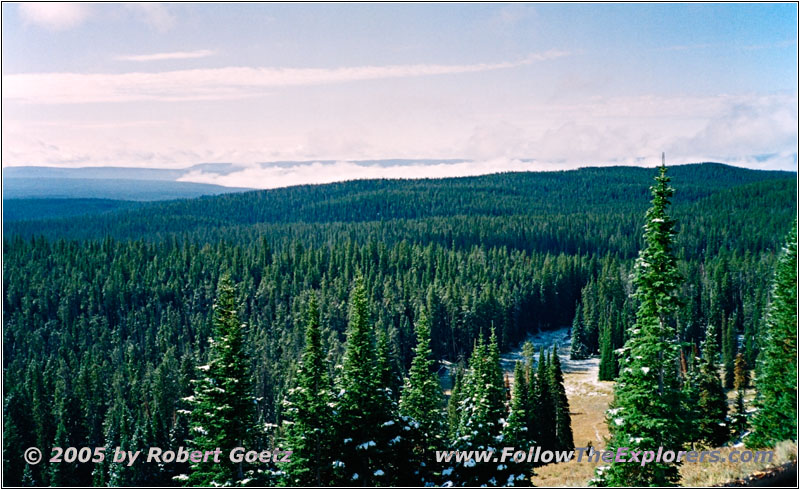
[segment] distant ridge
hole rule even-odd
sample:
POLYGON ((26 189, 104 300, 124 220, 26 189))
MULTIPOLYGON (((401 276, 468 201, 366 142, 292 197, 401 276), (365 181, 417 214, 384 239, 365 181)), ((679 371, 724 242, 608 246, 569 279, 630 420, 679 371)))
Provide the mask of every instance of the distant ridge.
MULTIPOLYGON (((262 224, 378 222, 389 220, 411 220, 459 216, 468 217, 529 216, 539 219, 546 216, 608 212, 640 214, 646 207, 654 173, 653 167, 588 167, 575 170, 501 173, 480 176, 431 179, 386 179, 358 180, 316 185, 302 185, 266 190, 255 190, 189 199, 155 202, 133 209, 122 209, 94 216, 52 220, 45 226, 20 222, 4 227, 6 232, 27 234, 40 232, 45 227, 51 235, 81 238, 96 237, 97 230, 121 237, 218 230, 262 224)), ((751 193, 779 192, 782 197, 788 188, 796 186, 797 174, 793 172, 752 170, 716 163, 673 165, 668 173, 678 191, 674 199, 676 206, 693 205, 713 196, 739 188, 751 193), (764 191, 751 187, 760 184, 764 191)), ((794 198, 780 197, 774 206, 795 206, 794 198)))
POLYGON ((249 190, 244 188, 225 187, 219 185, 152 179, 124 179, 65 177, 3 177, 3 199, 57 198, 62 199, 104 199, 138 201, 150 201, 189 198, 249 190))

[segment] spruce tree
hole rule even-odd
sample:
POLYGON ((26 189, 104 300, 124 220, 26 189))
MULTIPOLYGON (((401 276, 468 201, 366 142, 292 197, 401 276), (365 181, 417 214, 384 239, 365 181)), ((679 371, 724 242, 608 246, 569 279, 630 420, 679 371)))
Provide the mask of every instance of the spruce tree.
POLYGON ((463 380, 465 373, 465 369, 460 363, 453 367, 454 371, 451 375, 453 380, 450 395, 447 404, 447 417, 448 439, 453 440, 457 437, 456 434, 458 433, 461 414, 461 403, 463 399, 464 389, 463 384, 463 380))
POLYGON ((511 401, 506 425, 503 430, 503 442, 505 446, 511 446, 519 448, 529 447, 532 443, 527 425, 527 415, 526 410, 530 403, 529 400, 530 394, 528 388, 528 384, 525 378, 523 362, 517 361, 515 365, 513 386, 511 392, 511 401))
MULTIPOLYGON (((511 392, 511 400, 506 425, 503 430, 503 447, 511 447, 517 450, 524 450, 532 446, 535 442, 532 438, 528 424, 530 417, 527 411, 530 406, 530 394, 523 362, 517 361, 515 365, 513 386, 511 392)), ((521 486, 528 481, 531 474, 531 466, 525 462, 512 462, 504 465, 503 469, 498 472, 498 482, 502 483, 505 476, 505 486, 521 486)))
MULTIPOLYGON (((235 290, 228 275, 223 275, 219 282, 216 301, 214 305, 213 336, 210 340, 210 351, 208 363, 197 368, 199 379, 194 381, 194 394, 187 399, 191 407, 189 444, 196 450, 212 450, 219 448, 225 453, 237 447, 249 447, 255 434, 254 409, 248 358, 244 344, 244 324, 240 323, 235 290)), ((212 461, 192 463, 186 484, 192 486, 208 486, 237 484, 245 478, 243 463, 236 464, 225 458, 220 458, 219 464, 212 461)))
POLYGON ((528 434, 531 441, 531 445, 539 443, 541 431, 540 426, 540 414, 539 405, 537 397, 538 390, 538 386, 534 369, 535 365, 535 347, 530 341, 526 341, 523 345, 524 374, 528 392, 528 398, 524 410, 526 416, 525 423, 528 428, 528 434))
MULTIPOLYGON (((677 366, 679 357, 674 324, 674 318, 679 305, 677 294, 680 278, 672 245, 675 222, 666 211, 673 193, 665 168, 662 164, 652 190, 652 205, 646 214, 644 239, 645 247, 640 253, 635 265, 636 298, 640 301, 635 323, 630 330, 620 361, 620 372, 615 386, 613 402, 607 418, 611 435, 609 450, 626 447, 630 450, 648 450, 659 447, 678 449, 683 446, 681 415, 676 408, 681 406, 681 394, 677 366)), ((679 479, 678 464, 665 462, 642 465, 635 462, 613 462, 607 469, 599 470, 593 484, 612 486, 666 486, 676 484, 679 479)))
POLYGON ((574 448, 569 405, 565 390, 563 374, 560 361, 557 350, 557 344, 554 344, 548 372, 552 393, 555 418, 555 450, 572 450, 574 448))
POLYGON ((730 419, 734 436, 740 436, 746 431, 748 419, 744 399, 744 392, 749 382, 749 375, 746 364, 744 354, 740 352, 736 355, 735 366, 734 388, 736 389, 736 399, 730 419))
POLYGON ((751 422, 752 432, 745 442, 751 448, 769 447, 782 440, 797 440, 797 239, 797 221, 794 225, 787 237, 785 246, 776 266, 770 302, 766 316, 766 332, 759 357, 760 369, 754 383, 757 393, 756 404, 757 410, 751 422))
POLYGON ((426 315, 423 311, 415 324, 417 343, 414 350, 415 354, 408 375, 405 379, 400 400, 400 414, 409 418, 418 424, 413 448, 415 460, 424 463, 423 468, 419 468, 420 478, 419 484, 423 485, 432 483, 434 478, 433 459, 434 450, 443 449, 446 431, 443 409, 444 403, 443 396, 430 345, 430 323, 426 315))
POLYGON ((333 458, 332 445, 332 435, 333 412, 331 407, 332 397, 332 385, 324 352, 322 347, 320 322, 316 296, 312 294, 309 301, 306 315, 305 348, 297 371, 294 388, 290 390, 284 403, 287 419, 285 423, 286 447, 293 451, 291 461, 282 468, 284 472, 284 484, 294 486, 321 486, 330 483, 333 458))
POLYGON ((723 324, 723 357, 724 379, 724 385, 725 389, 729 389, 734 388, 735 368, 735 361, 737 345, 735 327, 735 323, 730 319, 723 324))
POLYGON ((616 361, 614 355, 614 348, 612 342, 612 330, 608 322, 604 322, 601 329, 600 342, 600 361, 598 371, 598 379, 602 381, 613 381, 616 376, 616 361))
POLYGON ((590 355, 590 349, 587 343, 586 333, 582 324, 581 319, 582 306, 579 302, 576 307, 576 310, 571 329, 571 339, 570 358, 576 360, 587 359, 590 355))
POLYGON ((357 278, 351 294, 350 315, 342 371, 337 383, 340 393, 336 402, 336 423, 340 439, 335 446, 339 451, 338 459, 333 462, 336 485, 368 486, 386 484, 394 475, 391 469, 392 463, 389 433, 400 430, 393 417, 391 400, 380 381, 374 328, 369 324, 366 292, 362 278, 357 278))
POLYGON ((536 380, 537 388, 536 394, 537 402, 537 411, 539 422, 538 445, 544 449, 551 450, 555 449, 556 445, 556 412, 554 392, 550 375, 549 360, 549 356, 542 345, 540 349, 536 380))
POLYGON ((703 357, 699 375, 696 379, 698 395, 696 410, 697 415, 694 419, 695 440, 709 447, 718 447, 728 440, 730 433, 727 418, 727 399, 721 383, 717 361, 717 344, 715 330, 710 324, 706 332, 706 337, 702 345, 703 357))
MULTIPOLYGON (((505 415, 505 391, 496 337, 493 332, 488 346, 483 339, 483 334, 479 337, 469 361, 469 368, 466 373, 463 384, 464 391, 460 405, 461 413, 455 444, 457 449, 465 451, 501 450, 502 434, 502 420, 505 415)), ((480 465, 471 460, 457 468, 458 479, 461 484, 468 486, 497 485, 497 468, 487 464, 480 465)))

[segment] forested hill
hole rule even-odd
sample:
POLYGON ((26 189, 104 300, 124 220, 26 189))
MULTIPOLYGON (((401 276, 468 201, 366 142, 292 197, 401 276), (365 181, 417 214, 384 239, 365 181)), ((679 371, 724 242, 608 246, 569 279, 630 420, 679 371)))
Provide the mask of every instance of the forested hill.
MULTIPOLYGON (((472 217, 511 216, 515 215, 534 216, 609 213, 639 213, 646 206, 653 170, 639 167, 605 167, 551 172, 519 172, 460 178, 405 180, 363 180, 321 185, 306 185, 270 190, 236 193, 156 203, 104 215, 33 223, 5 224, 5 235, 40 235, 70 238, 100 238, 108 235, 120 238, 141 238, 198 232, 212 240, 220 236, 214 229, 260 224, 313 223, 347 223, 458 216, 472 217)), ((757 171, 713 163, 678 165, 669 169, 675 186, 680 189, 675 198, 676 205, 692 204, 731 188, 764 181, 776 181, 777 190, 787 191, 797 177, 793 172, 757 171)), ((772 185, 762 188, 752 188, 757 195, 777 191, 772 185)))
MULTIPOLYGON (((200 371, 208 368, 219 291, 226 291, 227 310, 239 312, 230 325, 242 326, 243 386, 251 387, 258 426, 276 427, 287 420, 286 398, 297 383, 297 363, 304 348, 306 312, 319 306, 318 344, 331 378, 338 378, 349 345, 348 325, 358 325, 377 352, 363 364, 396 404, 402 379, 409 373, 423 313, 428 318, 431 358, 462 364, 490 332, 494 351, 512 349, 530 333, 573 324, 575 355, 600 355, 603 379, 612 379, 619 370, 612 353, 623 346, 638 309, 633 261, 643 244, 643 226, 656 169, 615 167, 540 173, 511 173, 459 179, 354 181, 140 205, 136 208, 57 220, 4 223, 3 270, 4 454, 22 454, 27 447, 175 447, 192 443, 188 410, 200 371)), ((787 172, 760 172, 714 164, 669 167, 675 194, 669 214, 677 220, 674 252, 678 259, 680 305, 673 321, 685 356, 692 356, 711 324, 719 341, 726 386, 734 386, 734 360, 738 354, 752 367, 763 345, 765 317, 777 255, 796 215, 796 174, 787 172)), ((172 478, 190 471, 187 465, 106 466, 43 464, 28 467, 20 457, 4 459, 4 484, 145 486, 174 484, 172 478)), ((452 435, 464 425, 457 415, 446 423, 452 435)), ((400 452, 391 454, 391 461, 411 461, 400 452)), ((381 424, 361 429, 383 434, 381 424)), ((341 430, 352 432, 353 423, 344 422, 341 430)))

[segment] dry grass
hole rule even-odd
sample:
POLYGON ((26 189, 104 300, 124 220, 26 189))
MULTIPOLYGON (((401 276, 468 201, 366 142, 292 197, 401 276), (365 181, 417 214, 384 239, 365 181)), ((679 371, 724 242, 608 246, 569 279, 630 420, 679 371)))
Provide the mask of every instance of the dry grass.
POLYGON ((734 463, 727 461, 732 451, 744 451, 744 447, 731 447, 719 448, 721 455, 725 457, 725 462, 711 463, 707 461, 703 463, 688 463, 681 466, 682 485, 689 487, 707 487, 743 478, 756 472, 785 463, 797 460, 797 448, 796 443, 789 441, 783 441, 776 446, 772 463, 740 462, 734 463))
MULTIPOLYGON (((605 420, 605 413, 613 396, 613 382, 597 382, 597 373, 598 361, 593 359, 576 363, 565 362, 565 383, 572 416, 572 426, 575 445, 579 447, 585 446, 590 440, 594 448, 606 448, 605 438, 609 436, 605 420)), ((776 446, 772 464, 752 462, 742 463, 732 463, 727 460, 732 451, 743 451, 744 447, 730 447, 718 448, 725 462, 688 463, 681 465, 681 486, 692 487, 707 487, 737 480, 770 467, 797 460, 797 445, 789 440, 776 446)), ((530 479, 535 486, 555 487, 585 487, 590 479, 594 477, 595 467, 605 463, 596 463, 578 462, 574 460, 564 463, 552 464, 536 468, 536 474, 530 479)), ((751 387, 745 393, 746 404, 749 408, 755 394, 751 387)), ((731 408, 735 402, 736 391, 732 390, 727 394, 731 408)))

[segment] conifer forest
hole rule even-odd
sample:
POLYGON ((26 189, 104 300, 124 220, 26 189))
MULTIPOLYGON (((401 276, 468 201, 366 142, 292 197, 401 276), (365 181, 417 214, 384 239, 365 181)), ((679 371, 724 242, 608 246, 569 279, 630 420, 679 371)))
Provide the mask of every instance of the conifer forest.
MULTIPOLYGON (((99 214, 5 222, 3 247, 3 486, 526 486, 543 463, 438 462, 435 452, 514 448, 574 449, 572 415, 559 346, 528 343, 530 334, 568 327, 568 359, 599 359, 598 380, 615 381, 607 448, 718 447, 743 442, 749 448, 770 448, 782 440, 797 441, 797 303, 796 174, 707 163, 654 168, 616 167, 419 180, 364 180, 149 203, 99 214), (113 461, 114 448, 132 451, 152 447, 166 449, 292 451, 289 460, 154 463, 113 461), (49 463, 49 448, 106 447, 106 459, 97 463, 49 463), (20 456, 32 446, 46 453, 41 464, 29 464, 20 456), (503 368, 504 352, 522 351, 517 363, 503 368), (753 386, 757 395, 745 410, 742 392, 753 386)), ((679 485, 678 463, 615 463, 599 469, 587 486, 679 485)))

